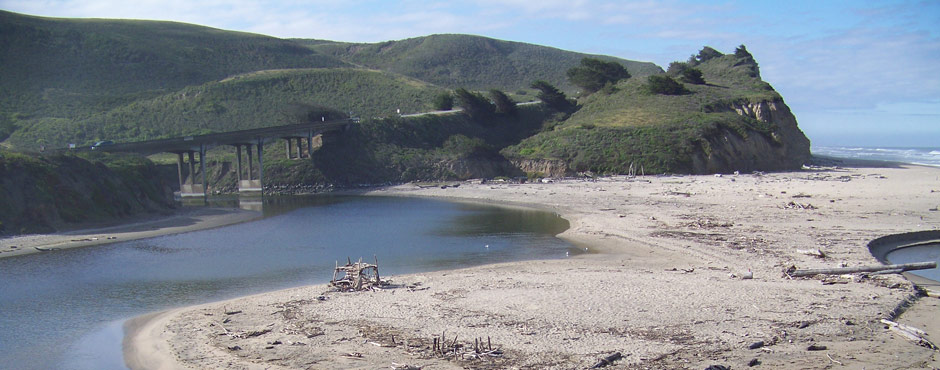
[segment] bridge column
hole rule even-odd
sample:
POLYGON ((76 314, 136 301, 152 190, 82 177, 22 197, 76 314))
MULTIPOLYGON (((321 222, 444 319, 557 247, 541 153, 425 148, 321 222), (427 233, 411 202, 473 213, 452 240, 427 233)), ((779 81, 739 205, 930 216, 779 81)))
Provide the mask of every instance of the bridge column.
POLYGON ((182 168, 184 163, 184 159, 182 151, 176 154, 178 154, 178 172, 179 186, 181 194, 183 189, 184 179, 182 172, 182 168))
POLYGON ((190 186, 195 185, 195 176, 196 172, 195 169, 195 161, 194 152, 192 151, 188 151, 190 170, 189 177, 190 175, 190 186))
POLYGON ((259 166, 259 178, 258 178, 261 190, 263 196, 263 139, 258 139, 257 150, 259 166))
POLYGON ((303 154, 302 139, 301 137, 297 137, 296 139, 297 143, 297 159, 299 159, 303 158, 303 154))
POLYGON ((204 199, 207 201, 208 194, 207 181, 207 177, 205 164, 206 160, 206 148, 203 143, 200 147, 200 167, 202 174, 202 190, 204 199))
MULTIPOLYGON (((286 148, 286 153, 287 159, 293 159, 292 154, 293 150, 292 145, 292 139, 288 137, 289 138, 285 138, 286 148)), ((259 154, 259 158, 261 157, 259 154)))
POLYGON ((242 155, 241 144, 235 144, 236 151, 237 169, 237 180, 240 185, 242 178, 242 155))
POLYGON ((248 180, 252 180, 253 178, 253 162, 252 145, 250 144, 246 144, 246 150, 248 158, 247 162, 248 164, 248 171, 247 175, 248 180))

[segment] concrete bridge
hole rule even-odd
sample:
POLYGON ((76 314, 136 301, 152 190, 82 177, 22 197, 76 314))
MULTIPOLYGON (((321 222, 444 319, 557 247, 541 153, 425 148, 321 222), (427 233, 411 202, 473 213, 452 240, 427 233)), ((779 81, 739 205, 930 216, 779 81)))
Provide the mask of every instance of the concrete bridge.
POLYGON ((288 158, 308 158, 312 155, 314 138, 325 133, 340 131, 350 124, 355 122, 353 118, 329 121, 260 128, 236 131, 137 142, 117 143, 81 148, 76 150, 94 150, 110 152, 127 152, 148 155, 167 152, 178 154, 178 173, 181 197, 207 197, 207 182, 205 165, 206 151, 211 148, 221 146, 233 146, 236 151, 238 187, 239 192, 263 192, 263 149, 265 143, 284 139, 288 158), (195 153, 199 153, 201 184, 196 183, 195 153), (247 173, 242 166, 242 157, 243 147, 247 155, 247 173), (188 155, 189 184, 185 183, 184 168, 188 166, 185 160, 188 155), (257 179, 255 176, 253 154, 255 150, 257 154, 257 179))

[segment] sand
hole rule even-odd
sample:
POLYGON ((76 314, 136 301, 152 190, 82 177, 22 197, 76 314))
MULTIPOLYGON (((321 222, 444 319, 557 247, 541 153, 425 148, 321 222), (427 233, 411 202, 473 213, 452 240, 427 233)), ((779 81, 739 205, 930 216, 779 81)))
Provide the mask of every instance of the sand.
MULTIPOLYGON (((783 272, 787 267, 814 268, 878 264, 865 247, 870 240, 890 234, 937 229, 940 224, 940 168, 893 166, 819 167, 787 173, 710 176, 654 176, 556 180, 550 183, 515 184, 467 182, 448 188, 403 185, 377 190, 370 194, 426 197, 538 208, 558 213, 571 222, 571 228, 559 236, 593 252, 563 259, 504 263, 470 268, 390 277, 392 285, 380 290, 350 293, 333 292, 325 285, 301 287, 169 311, 127 323, 126 360, 130 368, 327 369, 421 368, 425 369, 502 368, 566 369, 591 367, 602 357, 619 351, 624 357, 606 368, 702 369, 715 364, 740 369, 754 363, 763 368, 927 369, 940 367, 939 352, 917 345, 886 329, 880 321, 914 295, 912 284, 901 275, 788 278, 783 272), (458 353, 434 354, 434 339, 443 337, 449 350, 455 343, 463 346, 458 353), (499 350, 493 356, 474 353, 483 341, 484 352, 499 350), (805 250, 822 250, 826 259, 806 254, 805 250), (810 345, 825 346, 825 350, 809 351, 810 345)), ((923 297, 896 320, 925 330, 932 341, 940 341, 939 303, 936 297, 923 297)))
POLYGON ((0 239, 0 258, 36 253, 49 253, 65 249, 101 245, 119 242, 149 238, 164 235, 175 234, 224 226, 254 220, 263 216, 260 212, 244 210, 236 208, 206 207, 182 207, 167 215, 149 215, 120 221, 113 225, 94 228, 87 228, 52 234, 33 234, 0 239))

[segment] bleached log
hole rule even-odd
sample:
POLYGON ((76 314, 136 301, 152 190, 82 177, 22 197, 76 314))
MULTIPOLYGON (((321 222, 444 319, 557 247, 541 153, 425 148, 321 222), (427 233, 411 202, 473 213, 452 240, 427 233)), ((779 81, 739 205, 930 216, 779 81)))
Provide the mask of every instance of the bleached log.
POLYGON ((936 268, 937 262, 919 262, 917 263, 887 265, 832 268, 798 270, 788 274, 792 277, 810 276, 819 274, 832 275, 838 275, 865 272, 875 272, 889 270, 898 270, 903 271, 929 269, 936 268))

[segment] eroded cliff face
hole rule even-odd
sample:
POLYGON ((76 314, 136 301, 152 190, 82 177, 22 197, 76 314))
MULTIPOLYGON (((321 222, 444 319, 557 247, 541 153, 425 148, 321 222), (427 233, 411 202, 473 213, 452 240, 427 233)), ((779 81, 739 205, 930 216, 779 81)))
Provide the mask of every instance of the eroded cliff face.
POLYGON ((513 165, 518 168, 524 173, 529 174, 540 174, 546 177, 563 177, 572 175, 574 173, 570 169, 565 161, 554 159, 542 159, 538 160, 528 159, 516 160, 512 161, 513 165))
POLYGON ((707 143, 702 150, 691 157, 693 172, 698 174, 713 173, 729 173, 735 171, 749 172, 754 171, 777 171, 798 169, 810 160, 810 141, 798 127, 796 119, 786 104, 781 100, 754 103, 733 103, 725 108, 729 111, 733 111, 741 115, 774 125, 774 130, 769 134, 750 129, 742 133, 728 129, 722 129, 717 133, 704 138, 707 143))

